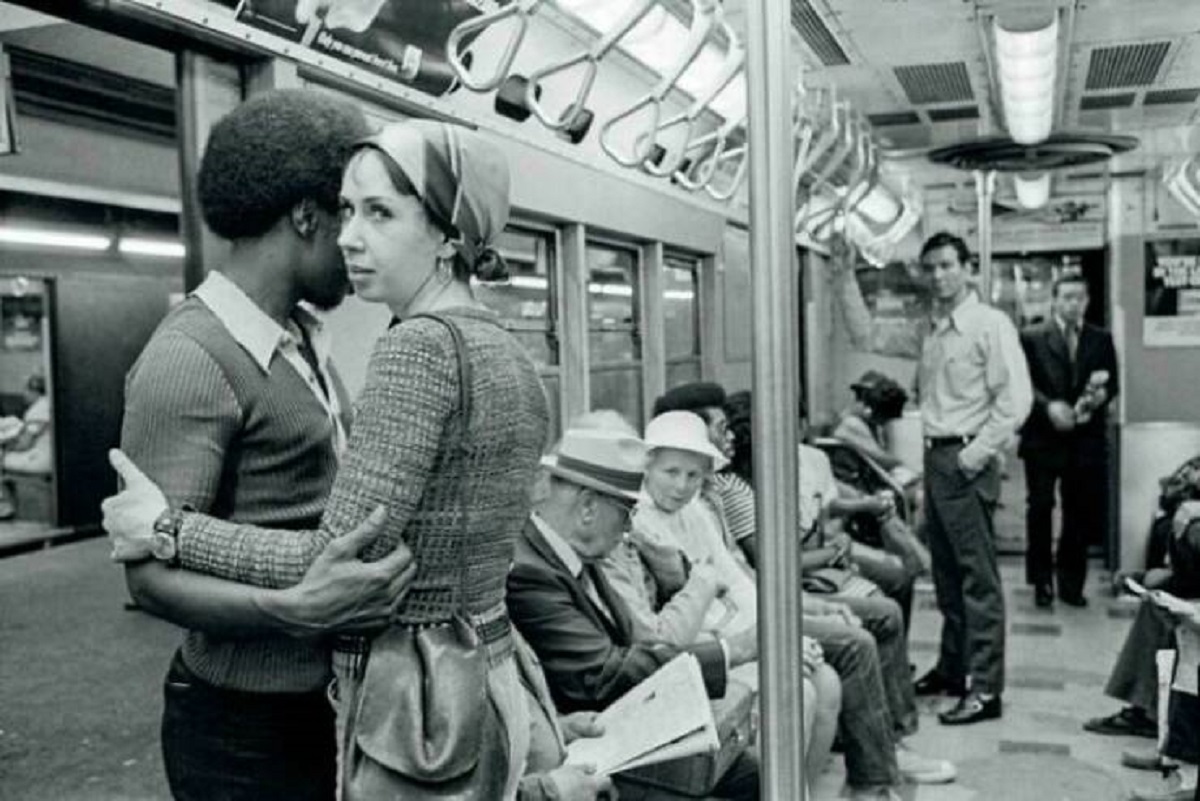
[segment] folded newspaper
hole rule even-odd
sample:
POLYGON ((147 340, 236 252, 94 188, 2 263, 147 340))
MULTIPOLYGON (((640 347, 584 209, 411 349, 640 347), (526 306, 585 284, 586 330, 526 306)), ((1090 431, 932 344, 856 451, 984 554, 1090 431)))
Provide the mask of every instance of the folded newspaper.
MULTIPOLYGON (((1178 658, 1175 668, 1174 678, 1171 688, 1194 696, 1200 694, 1200 683, 1197 676, 1200 671, 1200 635, 1192 624, 1186 623, 1175 628, 1178 658)), ((1147 599, 1181 619, 1194 622, 1200 616, 1200 612, 1194 603, 1180 598, 1164 590, 1149 590, 1133 579, 1126 577, 1125 582, 1128 591, 1140 598, 1147 599)))
POLYGON ((599 774, 610 774, 642 766, 718 750, 719 746, 717 730, 698 661, 692 654, 683 652, 608 707, 597 719, 606 731, 602 737, 578 739, 568 746, 567 764, 592 765, 599 774))

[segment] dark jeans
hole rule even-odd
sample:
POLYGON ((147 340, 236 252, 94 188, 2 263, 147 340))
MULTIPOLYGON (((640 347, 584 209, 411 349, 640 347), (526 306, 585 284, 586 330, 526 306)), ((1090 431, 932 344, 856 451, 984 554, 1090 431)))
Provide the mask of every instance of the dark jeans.
POLYGON ((997 464, 991 460, 980 473, 968 478, 958 465, 959 445, 940 445, 925 450, 926 523, 938 607, 944 617, 937 670, 946 680, 958 683, 969 677, 973 692, 1001 694, 1004 687, 1005 608, 995 546, 993 515, 999 496, 1000 475, 997 464))
MULTIPOLYGON (((848 625, 837 618, 805 616, 804 631, 821 644, 827 662, 841 679, 843 702, 838 725, 844 744, 847 782, 851 787, 860 788, 895 784, 900 780, 895 753, 897 725, 893 718, 882 662, 883 649, 868 629, 868 617, 856 609, 864 624, 862 628, 848 625)), ((894 616, 887 627, 902 630, 899 611, 894 602, 886 599, 878 599, 893 610, 894 616)), ((903 668, 906 681, 908 669, 906 661, 903 668)))
POLYGON ((217 687, 198 679, 185 665, 177 652, 166 678, 162 739, 165 768, 172 795, 179 801, 332 801, 335 796, 336 755, 333 712, 324 691, 300 694, 249 693, 217 687))
POLYGON ((1104 542, 1107 512, 1107 474, 1104 464, 1082 461, 1070 447, 1029 452, 1024 458, 1027 487, 1026 521, 1028 538, 1026 558, 1026 580, 1034 585, 1050 585, 1056 572, 1059 595, 1069 598, 1082 595, 1087 569, 1087 550, 1091 542, 1104 542), (1053 517, 1056 484, 1060 490, 1063 506, 1062 526, 1056 555, 1052 559, 1053 517))
POLYGON ((1155 655, 1158 650, 1176 648, 1174 624, 1169 615, 1149 601, 1142 601, 1105 687, 1106 695, 1142 709, 1151 719, 1157 719, 1157 668, 1155 655))

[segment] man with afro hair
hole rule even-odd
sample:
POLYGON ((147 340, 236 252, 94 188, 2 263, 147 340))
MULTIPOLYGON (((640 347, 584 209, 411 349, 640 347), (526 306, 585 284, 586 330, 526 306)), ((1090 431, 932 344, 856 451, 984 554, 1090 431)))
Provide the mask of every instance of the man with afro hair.
MULTIPOLYGON (((328 309, 342 301, 349 283, 338 245, 338 198, 342 172, 354 144, 369 132, 355 107, 313 91, 272 91, 248 100, 213 126, 199 170, 198 195, 204 220, 214 233, 230 242, 228 257, 160 325, 127 377, 121 448, 162 490, 173 510, 184 505, 234 521, 285 528, 316 528, 331 488, 345 434, 347 399, 329 358, 329 341, 317 318, 300 303, 328 309)), ((368 565, 356 556, 379 524, 379 516, 330 544, 297 586, 270 591, 174 568, 180 516, 168 510, 155 526, 159 544, 151 560, 125 565, 129 591, 142 608, 189 630, 167 673, 162 733, 165 770, 174 799, 332 800, 335 794, 336 756, 333 714, 325 692, 331 677, 327 633, 386 619, 414 568, 407 549, 368 565)))

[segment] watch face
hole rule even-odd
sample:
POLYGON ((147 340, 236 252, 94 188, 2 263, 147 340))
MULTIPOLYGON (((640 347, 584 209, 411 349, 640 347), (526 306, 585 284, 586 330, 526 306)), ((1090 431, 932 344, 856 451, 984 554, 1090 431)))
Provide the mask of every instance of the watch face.
POLYGON ((151 552, 155 559, 163 561, 168 561, 174 558, 176 554, 176 548, 175 541, 170 535, 160 532, 155 532, 151 552))

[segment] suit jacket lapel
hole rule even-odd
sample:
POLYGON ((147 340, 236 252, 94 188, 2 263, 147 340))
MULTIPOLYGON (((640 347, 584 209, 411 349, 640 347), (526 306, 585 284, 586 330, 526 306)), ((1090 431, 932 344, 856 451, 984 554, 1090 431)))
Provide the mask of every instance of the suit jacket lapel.
POLYGON ((604 576, 602 569, 596 566, 592 573, 592 580, 597 593, 605 605, 611 617, 613 629, 620 642, 629 643, 632 639, 632 624, 627 614, 623 602, 604 576))
MULTIPOLYGON (((537 527, 531 521, 526 524, 525 533, 532 547, 554 572, 558 573, 569 587, 574 605, 586 614, 597 625, 603 627, 619 644, 628 644, 631 640, 627 620, 621 620, 618 612, 614 611, 612 619, 597 608, 595 602, 591 599, 581 578, 573 575, 558 556, 537 527), (625 625, 626 631, 619 630, 618 625, 625 625)), ((611 602, 611 596, 606 597, 605 592, 611 590, 605 581, 602 588, 597 581, 597 592, 612 611, 615 605, 611 602)))
POLYGON ((1048 350, 1063 363, 1069 373, 1071 362, 1069 348, 1065 336, 1056 321, 1052 318, 1047 322, 1045 336, 1048 350))

